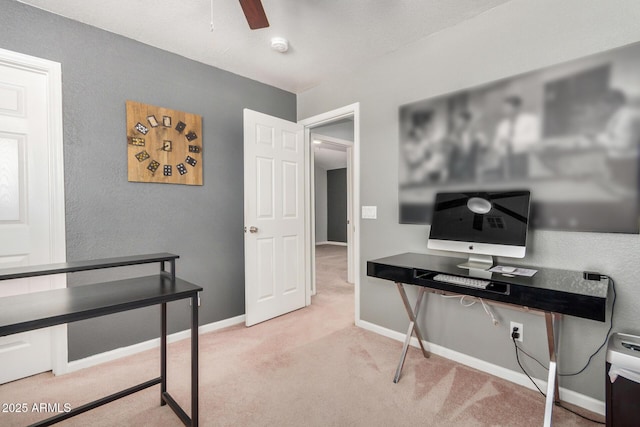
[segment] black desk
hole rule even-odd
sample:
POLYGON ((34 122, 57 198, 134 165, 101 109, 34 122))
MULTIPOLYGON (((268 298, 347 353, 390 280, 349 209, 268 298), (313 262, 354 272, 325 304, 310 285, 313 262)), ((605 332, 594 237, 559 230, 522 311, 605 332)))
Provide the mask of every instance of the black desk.
POLYGON ((175 260, 179 256, 170 254, 151 255, 17 268, 0 270, 0 280, 6 280, 52 274, 161 262, 160 274, 143 277, 0 298, 0 336, 4 336, 153 305, 161 304, 161 369, 160 376, 140 384, 34 424, 32 426, 48 426, 155 385, 161 384, 161 405, 168 404, 186 426, 198 426, 198 294, 202 288, 175 277, 175 260), (191 417, 179 406, 167 391, 166 370, 167 326, 167 302, 191 298, 191 417), (167 272, 166 263, 171 264, 171 270, 167 272))
POLYGON ((411 337, 415 333, 424 356, 429 357, 423 343, 424 339, 416 321, 425 292, 448 294, 468 295, 544 314, 546 323, 550 362, 544 425, 551 426, 551 416, 554 403, 559 403, 557 368, 557 342, 559 317, 563 314, 604 322, 605 318, 608 289, 608 281, 588 281, 583 279, 581 272, 530 267, 539 271, 532 277, 515 276, 510 277, 494 273, 486 279, 492 282, 491 289, 486 290, 458 286, 433 280, 434 275, 441 273, 465 277, 477 277, 467 270, 457 267, 464 259, 411 253, 407 253, 367 262, 367 275, 395 282, 410 320, 409 327, 394 382, 399 380, 411 337), (415 285, 419 287, 418 298, 413 308, 410 303, 403 284, 415 285))

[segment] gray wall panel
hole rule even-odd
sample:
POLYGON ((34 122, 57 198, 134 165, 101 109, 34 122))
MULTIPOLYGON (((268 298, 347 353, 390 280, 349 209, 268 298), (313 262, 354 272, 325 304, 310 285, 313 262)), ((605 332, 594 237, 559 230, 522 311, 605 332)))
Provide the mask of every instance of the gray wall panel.
POLYGON ((315 165, 315 174, 314 178, 315 182, 315 227, 316 237, 315 235, 316 242, 324 242, 328 241, 327 232, 327 171, 315 165))
POLYGON ((347 168, 341 169, 327 170, 327 236, 329 241, 347 243, 347 168))
MULTIPOLYGON (((185 58, 150 46, 12 1, 3 0, 0 15, 0 48, 61 62, 63 75, 64 143, 65 167, 67 258, 73 260, 165 251, 179 254, 178 276, 204 287, 200 323, 204 324, 244 314, 243 189, 243 142, 242 109, 248 108, 290 120, 296 120, 296 95, 185 58), (127 158, 124 102, 128 99, 203 115, 204 183, 203 187, 127 182, 127 158)), ((159 309, 147 309, 69 325, 69 359, 73 360, 159 336, 159 309)), ((188 303, 172 303, 169 308, 171 332, 188 328, 188 303)), ((155 267, 99 274, 104 279, 141 272, 157 272, 155 267)), ((96 275, 69 276, 70 287, 98 280, 96 275)))

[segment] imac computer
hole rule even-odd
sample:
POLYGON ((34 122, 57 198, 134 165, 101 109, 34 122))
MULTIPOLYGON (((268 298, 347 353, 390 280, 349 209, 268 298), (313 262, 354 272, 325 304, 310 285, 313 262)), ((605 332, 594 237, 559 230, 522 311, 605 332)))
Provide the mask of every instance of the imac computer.
POLYGON ((530 204, 530 192, 526 190, 516 191, 481 191, 438 193, 435 199, 431 228, 427 246, 431 249, 469 253, 469 261, 458 266, 467 269, 487 270, 493 266, 493 256, 520 258, 525 257, 530 204))

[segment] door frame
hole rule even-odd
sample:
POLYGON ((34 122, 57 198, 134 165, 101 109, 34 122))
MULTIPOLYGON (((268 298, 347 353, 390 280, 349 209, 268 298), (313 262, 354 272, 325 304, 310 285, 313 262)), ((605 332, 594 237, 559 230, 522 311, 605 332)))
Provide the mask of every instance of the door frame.
POLYGON ((305 240, 307 244, 305 249, 306 269, 305 287, 307 291, 307 306, 311 304, 312 268, 312 254, 316 250, 311 245, 313 244, 312 235, 313 214, 311 209, 312 205, 312 169, 314 165, 311 162, 311 132, 312 128, 348 117, 353 117, 354 129, 353 154, 353 233, 354 281, 355 303, 355 322, 359 324, 360 316, 360 219, 358 214, 360 203, 360 103, 355 103, 298 121, 304 127, 305 157, 306 170, 305 175, 305 186, 307 190, 305 194, 305 240))
MULTIPOLYGON (((46 76, 47 82, 47 102, 48 120, 47 129, 48 137, 50 217, 50 263, 56 263, 66 262, 65 203, 64 179, 63 133, 62 88, 62 68, 60 63, 7 50, 0 48, 0 64, 46 76)), ((67 325, 60 325, 51 328, 51 339, 52 347, 51 352, 53 373, 57 375, 66 373, 68 369, 67 325)), ((67 283, 65 274, 50 276, 52 289, 67 288, 67 283)))
MULTIPOLYGON (((328 145, 339 146, 343 148, 347 162, 347 222, 348 226, 347 230, 348 272, 347 282, 354 284, 355 257, 353 252, 354 238, 353 218, 354 214, 353 187, 353 150, 354 142, 338 138, 326 136, 319 133, 314 133, 313 128, 310 137, 311 148, 315 147, 313 140, 320 140, 328 145)), ((315 201, 316 200, 315 193, 315 150, 310 149, 311 159, 310 158, 311 183, 310 187, 311 195, 311 251, 311 292, 313 296, 317 293, 316 281, 316 268, 315 255, 317 240, 316 232, 315 201)))

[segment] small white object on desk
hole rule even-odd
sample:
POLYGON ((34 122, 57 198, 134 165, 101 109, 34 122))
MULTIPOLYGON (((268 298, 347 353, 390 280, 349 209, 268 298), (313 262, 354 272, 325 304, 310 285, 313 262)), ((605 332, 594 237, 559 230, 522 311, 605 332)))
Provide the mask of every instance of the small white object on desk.
POLYGON ((522 276, 531 277, 537 273, 537 270, 518 267, 497 265, 488 270, 491 272, 498 273, 503 273, 509 277, 516 276, 522 276))
POLYGON ((489 281, 476 279, 467 277, 455 276, 443 274, 438 274, 433 277, 433 281, 434 280, 451 284, 456 285, 469 287, 481 289, 486 289, 491 282, 489 281))

